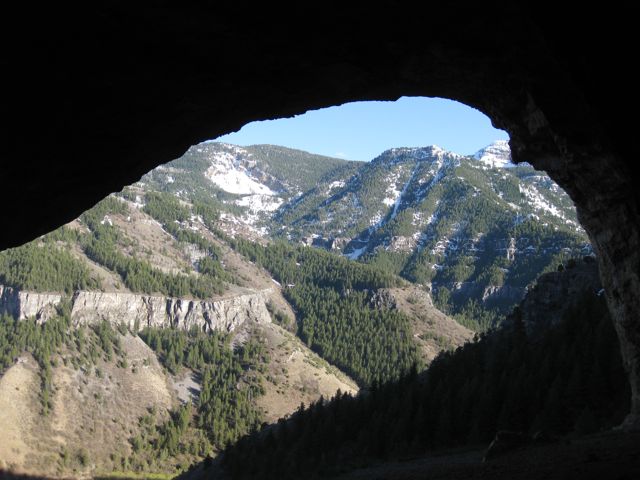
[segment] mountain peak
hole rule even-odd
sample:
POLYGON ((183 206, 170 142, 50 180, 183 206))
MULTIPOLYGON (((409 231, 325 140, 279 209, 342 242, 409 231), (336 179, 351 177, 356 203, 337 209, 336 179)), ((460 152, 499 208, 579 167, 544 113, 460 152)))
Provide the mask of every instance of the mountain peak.
POLYGON ((477 151, 473 156, 474 158, 491 167, 498 168, 511 168, 516 166, 511 160, 511 154, 509 144, 507 140, 498 140, 485 147, 477 151))

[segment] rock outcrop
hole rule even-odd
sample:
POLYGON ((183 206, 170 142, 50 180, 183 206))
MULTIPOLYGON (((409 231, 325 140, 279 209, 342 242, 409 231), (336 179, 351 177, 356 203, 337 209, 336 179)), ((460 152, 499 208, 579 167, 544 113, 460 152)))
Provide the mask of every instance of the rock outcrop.
POLYGON ((494 302, 504 302, 513 304, 519 302, 524 296, 526 292, 526 287, 510 285, 491 285, 483 286, 475 282, 453 282, 442 285, 438 285, 438 287, 444 286, 450 290, 452 295, 459 301, 464 301, 469 298, 477 298, 487 304, 494 302))
POLYGON ((581 261, 572 261, 555 271, 541 275, 534 286, 527 294, 520 304, 505 320, 505 326, 512 325, 517 319, 522 321, 528 335, 535 337, 560 323, 565 312, 582 300, 584 295, 604 295, 596 261, 591 257, 586 257, 581 261))
POLYGON ((35 317, 39 321, 46 321, 55 311, 54 306, 59 304, 63 296, 59 293, 41 293, 25 291, 6 286, 0 285, 0 314, 7 314, 21 320, 31 317, 35 317))
POLYGON ((504 300, 509 301, 517 301, 523 298, 523 297, 526 292, 526 288, 524 287, 505 285, 490 285, 485 287, 482 293, 482 301, 487 302, 504 300))
MULTIPOLYGON (((247 321, 262 323, 269 323, 271 318, 265 304, 269 289, 216 300, 198 300, 119 292, 77 291, 71 299, 71 320, 76 325, 96 323, 105 320, 113 324, 124 324, 133 330, 139 330, 147 326, 170 327, 190 329, 193 325, 206 331, 214 330, 231 332, 247 321)), ((62 295, 58 293, 42 293, 22 291, 9 287, 0 286, 0 313, 7 313, 20 320, 32 317, 45 322, 54 311, 54 307, 62 301, 62 295)))
MULTIPOLYGON (((370 304, 375 308, 382 309, 380 308, 392 309, 397 307, 397 303, 396 299, 392 293, 387 289, 380 289, 374 293, 370 300, 370 304)), ((429 301, 431 300, 429 296, 429 301)))

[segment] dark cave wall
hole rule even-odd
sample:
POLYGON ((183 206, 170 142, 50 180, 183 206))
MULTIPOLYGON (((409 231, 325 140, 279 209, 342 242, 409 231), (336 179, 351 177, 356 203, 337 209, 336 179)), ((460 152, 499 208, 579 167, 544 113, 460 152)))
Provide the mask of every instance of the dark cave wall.
POLYGON ((640 320, 639 197, 632 166, 637 154, 632 123, 628 123, 628 110, 637 111, 636 85, 627 71, 632 60, 633 14, 604 8, 567 15, 525 5, 479 6, 465 9, 436 5, 418 9, 399 2, 334 7, 320 3, 279 12, 277 7, 249 9, 242 5, 222 4, 198 8, 164 2, 128 4, 115 2, 67 12, 58 4, 55 10, 24 11, 9 16, 0 35, 6 50, 0 60, 5 129, 2 134, 2 158, 4 225, 0 234, 0 249, 20 244, 73 219, 109 193, 135 181, 152 168, 179 156, 192 144, 232 131, 253 120, 295 115, 311 109, 358 100, 392 100, 404 95, 440 96, 464 102, 485 112, 498 127, 509 131, 514 158, 544 169, 574 198, 580 218, 598 253, 603 280, 630 374, 634 398, 632 414, 640 415, 640 320))

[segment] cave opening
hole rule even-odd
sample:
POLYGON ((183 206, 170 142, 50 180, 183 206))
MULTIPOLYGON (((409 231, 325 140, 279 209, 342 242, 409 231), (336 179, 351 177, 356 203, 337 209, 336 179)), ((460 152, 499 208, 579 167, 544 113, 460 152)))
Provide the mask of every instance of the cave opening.
POLYGON ((637 148, 627 112, 638 102, 633 77, 625 72, 633 39, 632 17, 617 9, 585 11, 582 19, 524 5, 497 10, 483 5, 463 12, 446 6, 432 6, 428 17, 391 6, 377 8, 344 7, 340 12, 315 10, 313 18, 300 10, 296 23, 246 12, 195 12, 188 8, 138 10, 117 6, 102 9, 90 22, 75 24, 65 31, 65 22, 41 21, 47 42, 32 38, 8 57, 6 117, 12 120, 6 136, 3 174, 8 180, 1 192, 7 222, 0 239, 2 248, 18 245, 68 222, 109 193, 139 179, 146 171, 183 153, 188 146, 238 128, 252 120, 294 115, 309 109, 364 99, 393 100, 402 95, 438 96, 463 102, 487 114, 497 126, 508 132, 513 157, 544 171, 571 196, 597 257, 607 302, 616 328, 631 387, 631 407, 624 427, 637 428, 640 416, 640 204, 633 165, 637 148), (75 48, 78 38, 95 53, 87 58, 75 48), (142 21, 149 31, 140 35, 142 21), (325 35, 330 24, 335 35, 325 35))

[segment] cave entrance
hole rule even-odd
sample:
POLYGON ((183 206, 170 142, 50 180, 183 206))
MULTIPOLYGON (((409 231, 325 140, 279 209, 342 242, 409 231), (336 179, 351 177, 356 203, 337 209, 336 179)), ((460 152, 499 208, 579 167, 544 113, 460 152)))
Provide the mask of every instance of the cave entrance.
POLYGON ((96 12, 91 22, 70 22, 71 15, 53 22, 42 17, 38 30, 48 46, 52 37, 62 42, 50 48, 36 48, 39 39, 24 44, 27 52, 14 51, 8 62, 7 115, 12 120, 6 133, 4 176, 13 180, 29 175, 29 182, 8 181, 1 192, 3 205, 13 206, 2 236, 2 248, 18 245, 69 221, 110 193, 134 182, 152 168, 182 154, 190 145, 234 130, 250 121, 295 115, 306 110, 362 100, 392 100, 404 95, 451 98, 483 111, 496 126, 508 132, 513 157, 546 172, 569 194, 597 255, 606 296, 620 339, 632 387, 632 418, 639 419, 640 406, 640 202, 632 163, 636 153, 634 125, 626 120, 637 89, 632 75, 611 75, 627 63, 634 30, 619 9, 584 11, 579 23, 574 14, 514 5, 507 9, 482 6, 471 9, 429 5, 429 12, 409 11, 391 4, 364 9, 358 4, 339 9, 287 10, 286 15, 231 7, 197 12, 189 8, 132 10, 118 5, 96 12), (88 56, 75 47, 79 37, 92 55, 88 56), (106 166, 98 174, 86 164, 106 166), (43 82, 41 72, 53 72, 43 82), (149 30, 142 36, 141 24, 149 30))

